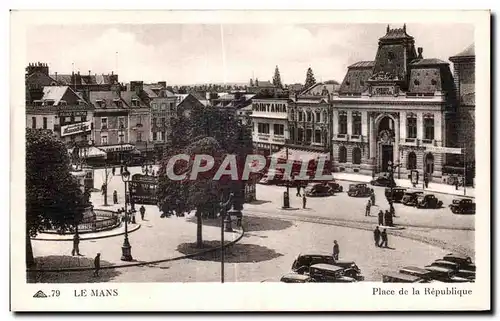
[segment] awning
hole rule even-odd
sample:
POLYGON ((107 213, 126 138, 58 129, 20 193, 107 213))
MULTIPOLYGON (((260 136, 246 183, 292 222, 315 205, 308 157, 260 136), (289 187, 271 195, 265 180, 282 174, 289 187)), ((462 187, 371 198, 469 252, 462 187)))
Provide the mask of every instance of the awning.
MULTIPOLYGON (((318 160, 322 158, 329 161, 329 153, 323 153, 311 151, 288 148, 288 160, 301 161, 306 161, 308 162, 312 160, 318 160)), ((275 158, 283 160, 287 160, 286 148, 282 148, 281 150, 275 153, 270 156, 271 158, 275 158)))
MULTIPOLYGON (((106 157, 106 153, 96 147, 92 146, 87 148, 83 147, 79 149, 79 156, 82 158, 93 158, 106 157)), ((73 152, 73 148, 71 148, 67 150, 71 155, 73 152)))
POLYGON ((129 144, 119 144, 121 145, 103 146, 99 146, 99 149, 108 153, 109 152, 132 151, 131 150, 135 149, 135 147, 133 145, 129 144))

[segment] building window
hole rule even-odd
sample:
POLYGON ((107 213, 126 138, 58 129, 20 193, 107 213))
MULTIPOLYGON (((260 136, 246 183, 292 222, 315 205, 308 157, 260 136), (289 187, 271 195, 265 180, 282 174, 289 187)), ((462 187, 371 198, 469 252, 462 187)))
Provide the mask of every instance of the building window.
POLYGON ((283 136, 284 134, 284 125, 282 124, 275 124, 273 125, 274 135, 276 135, 283 136))
POLYGON ((108 137, 106 136, 101 136, 101 145, 107 145, 108 143, 108 137))
POLYGON ((312 139, 312 129, 306 129, 306 142, 310 144, 312 139))
POLYGON ((295 111, 291 111, 290 115, 290 119, 291 121, 295 121, 296 117, 295 118, 296 114, 295 116, 295 111))
POLYGON ((153 132, 153 136, 152 134, 153 138, 153 141, 157 141, 157 132, 153 132))
POLYGON ((119 129, 124 129, 125 127, 125 119, 124 117, 120 117, 118 118, 119 122, 119 129))
POLYGON ((269 134, 270 130, 270 127, 268 123, 258 123, 258 133, 261 134, 269 134))
POLYGON ((298 137, 297 141, 300 142, 302 142, 304 139, 304 133, 302 128, 298 128, 298 137))
POLYGON ((338 154, 339 163, 346 163, 347 161, 347 150, 345 146, 340 146, 339 149, 339 156, 338 154))
POLYGON ((426 173, 431 174, 433 173, 434 167, 434 158, 432 154, 430 153, 428 153, 425 158, 425 169, 426 173))
POLYGON ((165 125, 166 121, 166 119, 167 118, 163 117, 161 119, 161 126, 166 126, 166 123, 165 125))
POLYGON ((35 129, 36 129, 36 117, 32 117, 32 128, 35 129))
POLYGON ((138 131, 137 134, 137 140, 136 138, 137 142, 142 142, 142 132, 138 131))
POLYGON ((360 148, 356 147, 357 148, 354 148, 352 152, 353 164, 361 164, 361 152, 360 148))
POLYGON ((417 158, 415 153, 414 152, 410 152, 408 155, 407 165, 407 169, 412 170, 416 169, 417 165, 417 158))
POLYGON ((125 136, 123 132, 122 132, 118 135, 119 139, 119 144, 123 144, 125 142, 124 137, 125 136))
POLYGON ((151 106, 153 110, 157 110, 157 104, 156 103, 152 103, 151 106))
POLYGON ((409 114, 407 117, 407 138, 416 138, 417 136, 417 118, 415 114, 409 114))
POLYGON ((157 118, 153 118, 152 121, 152 127, 156 127, 157 125, 157 118))
POLYGON ((327 112, 325 111, 323 111, 322 116, 322 122, 327 123, 328 121, 327 112))
POLYGON ((338 122, 339 130, 339 134, 347 134, 347 114, 346 112, 342 112, 340 113, 339 114, 339 118, 338 122))
POLYGON ((133 99, 131 100, 132 106, 136 107, 139 106, 139 101, 137 99, 133 99))
POLYGON ((65 117, 64 122, 67 123, 71 123, 72 119, 71 117, 65 117))
POLYGON ((43 117, 43 129, 47 129, 47 117, 43 117))
POLYGON ((108 119, 104 117, 105 118, 101 118, 101 130, 107 130, 108 128, 108 121, 107 121, 108 119))
POLYGON ((433 140, 434 138, 434 119, 433 115, 428 115, 424 116, 424 139, 429 140, 433 140))
POLYGON ((295 142, 296 139, 295 134, 295 128, 289 128, 290 141, 293 142, 295 142))
POLYGON ((314 141, 314 143, 321 143, 321 130, 315 130, 314 141))
POLYGON ((166 110, 166 103, 161 103, 161 110, 166 110))
POLYGON ((352 129, 353 133, 351 134, 356 135, 361 135, 362 126, 362 122, 361 117, 362 117, 360 112, 353 112, 352 117, 352 124, 353 128, 352 129))
POLYGON ((302 122, 304 117, 303 118, 303 113, 304 112, 300 111, 298 113, 298 121, 301 122, 302 122))
POLYGON ((321 122, 321 115, 320 111, 316 111, 315 114, 315 122, 319 122, 317 123, 321 122))
POLYGON ((312 122, 312 113, 311 111, 307 111, 307 122, 312 122))
POLYGON ((172 111, 173 113, 174 109, 174 103, 170 103, 169 106, 170 104, 170 111, 172 111))

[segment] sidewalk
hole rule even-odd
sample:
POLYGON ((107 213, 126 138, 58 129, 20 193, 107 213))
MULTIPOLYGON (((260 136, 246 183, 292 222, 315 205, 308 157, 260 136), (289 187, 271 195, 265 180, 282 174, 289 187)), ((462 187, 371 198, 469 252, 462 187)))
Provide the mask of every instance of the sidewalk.
MULTIPOLYGON (((458 196, 465 197, 475 198, 475 189, 472 187, 466 187, 466 192, 465 196, 463 187, 459 187, 457 191, 454 185, 450 185, 437 183, 433 182, 429 182, 428 187, 429 188, 423 189, 423 184, 419 184, 414 188, 410 180, 406 179, 395 179, 397 185, 406 188, 418 190, 424 190, 428 192, 445 194, 454 195, 458 196)), ((357 182, 368 183, 372 180, 371 176, 352 173, 333 173, 333 175, 336 180, 357 182)))

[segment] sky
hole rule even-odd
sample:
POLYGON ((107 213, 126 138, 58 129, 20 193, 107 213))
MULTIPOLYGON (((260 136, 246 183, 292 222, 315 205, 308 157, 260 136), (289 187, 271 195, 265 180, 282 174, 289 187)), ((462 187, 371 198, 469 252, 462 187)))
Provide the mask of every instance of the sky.
MULTIPOLYGON (((43 62, 49 65, 50 73, 69 74, 74 70, 84 74, 107 74, 113 72, 118 74, 120 82, 142 80, 147 83, 165 81, 170 85, 217 83, 248 83, 251 78, 270 81, 278 64, 283 83, 304 83, 308 66, 312 68, 317 81, 336 80, 342 82, 349 64, 362 60, 374 60, 378 45, 378 39, 386 33, 387 24, 190 24, 162 24, 74 25, 44 25, 28 30, 26 64, 33 62, 43 62)), ((470 24, 448 24, 406 24, 407 33, 415 38, 415 47, 423 47, 423 58, 438 58, 449 62, 448 57, 458 53, 474 42, 474 27, 470 24)), ((391 25, 391 28, 401 28, 403 25, 391 25)))

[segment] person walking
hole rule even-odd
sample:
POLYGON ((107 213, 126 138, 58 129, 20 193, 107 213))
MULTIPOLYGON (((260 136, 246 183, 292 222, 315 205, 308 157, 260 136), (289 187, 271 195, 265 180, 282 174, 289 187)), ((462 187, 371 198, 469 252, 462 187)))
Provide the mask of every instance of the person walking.
POLYGON ((369 199, 366 206, 365 215, 366 216, 370 216, 371 205, 371 201, 369 199))
POLYGON ((339 246, 337 240, 334 240, 333 253, 333 257, 336 262, 339 258, 339 252, 340 254, 339 246))
POLYGON ((395 209, 393 203, 394 202, 390 202, 390 207, 389 211, 390 211, 392 217, 396 217, 395 213, 395 209))
POLYGON ((297 182, 297 186, 296 187, 297 191, 296 195, 297 197, 301 197, 302 196, 300 192, 301 188, 300 182, 297 182))
POLYGON ((374 206, 375 204, 375 194, 373 189, 371 189, 370 199, 371 201, 371 205, 374 206))
POLYGON ((302 199, 303 209, 307 208, 306 207, 306 205, 307 201, 305 193, 302 195, 302 199))
POLYGON ((425 174, 424 177, 424 181, 425 187, 427 190, 429 182, 428 174, 425 174))
POLYGON ((387 233, 385 228, 381 233, 381 237, 382 241, 380 245, 380 247, 384 247, 387 248, 388 246, 388 238, 387 233))
POLYGON ((112 170, 112 175, 115 176, 115 168, 113 165, 112 170))
POLYGON ((385 218, 384 216, 385 222, 385 226, 393 226, 392 221, 392 215, 390 211, 386 210, 385 213, 385 218))
POLYGON ((380 243, 381 233, 378 226, 377 225, 374 231, 374 236, 375 246, 380 247, 380 243))
POLYGON ((120 167, 120 175, 123 174, 124 168, 122 164, 120 167))
POLYGON ((97 277, 99 276, 100 264, 100 253, 97 253, 97 254, 94 259, 94 276, 97 277))
POLYGON ((72 256, 76 255, 80 256, 79 247, 80 239, 78 234, 76 232, 73 238, 73 243, 72 256))
POLYGON ((383 226, 384 224, 384 214, 382 210, 380 210, 378 214, 378 224, 379 226, 383 226))
POLYGON ((114 204, 118 204, 118 197, 117 192, 115 189, 113 192, 113 200, 114 204))
POLYGON ((145 212, 145 208, 142 204, 140 208, 141 221, 142 220, 144 220, 145 212))

